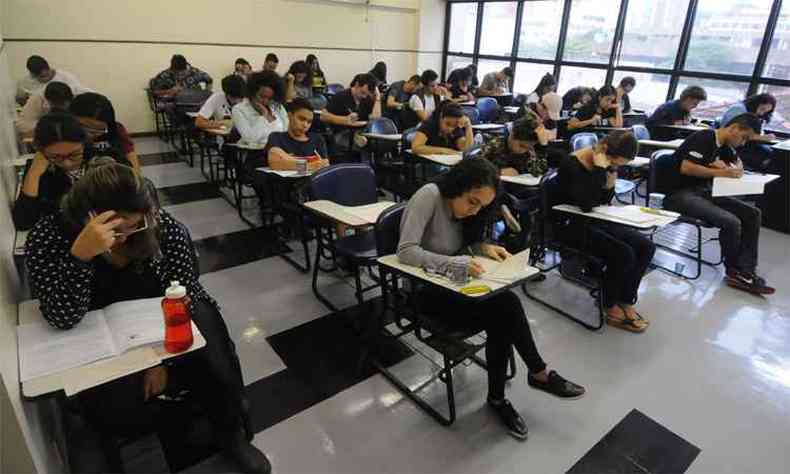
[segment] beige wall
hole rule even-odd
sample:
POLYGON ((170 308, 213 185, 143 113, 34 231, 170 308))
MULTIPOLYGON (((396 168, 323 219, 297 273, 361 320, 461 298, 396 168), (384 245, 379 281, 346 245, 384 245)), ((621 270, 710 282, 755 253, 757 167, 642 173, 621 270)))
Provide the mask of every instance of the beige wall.
POLYGON ((348 83, 355 73, 367 71, 378 60, 388 63, 389 78, 403 78, 417 71, 418 52, 421 64, 439 65, 444 12, 442 0, 374 0, 371 7, 316 0, 233 0, 226 2, 211 0, 173 0, 166 2, 151 0, 122 1, 90 0, 4 0, 0 13, 12 75, 15 79, 26 74, 24 64, 29 54, 42 54, 53 64, 77 75, 84 84, 109 96, 115 105, 120 119, 133 133, 154 129, 143 90, 151 76, 167 67, 171 54, 183 53, 192 64, 210 73, 216 81, 231 71, 235 57, 245 57, 259 68, 268 52, 275 52, 281 59, 281 73, 294 61, 312 53, 317 55, 330 82, 348 83), (214 43, 218 45, 174 43, 214 43))

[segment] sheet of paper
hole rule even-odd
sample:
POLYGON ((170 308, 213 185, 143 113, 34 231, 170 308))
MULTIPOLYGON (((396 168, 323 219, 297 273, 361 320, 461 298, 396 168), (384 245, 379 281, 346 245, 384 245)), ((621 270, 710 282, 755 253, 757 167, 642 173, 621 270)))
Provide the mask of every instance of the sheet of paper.
POLYGON ((164 319, 161 304, 162 297, 120 302, 109 306, 104 309, 106 321, 120 354, 132 348, 164 341, 164 319))
POLYGON ((383 201, 372 204, 360 206, 345 207, 345 211, 371 224, 375 224, 380 214, 386 209, 396 203, 387 201, 383 201))
POLYGON ((508 182, 525 186, 538 186, 540 183, 541 177, 537 177, 530 174, 523 174, 516 176, 501 176, 500 179, 505 182, 508 182))
POLYGON ((45 321, 41 320, 24 324, 17 327, 20 370, 20 381, 24 382, 36 378, 56 373, 116 355, 117 351, 102 311, 94 311, 86 314, 77 326, 68 330, 55 329, 45 321))
POLYGON ((480 124, 472 125, 472 128, 476 130, 487 130, 500 129, 506 127, 502 124, 486 123, 482 124, 480 124))
POLYGON ((502 262, 497 262, 490 259, 479 259, 486 270, 480 279, 487 280, 493 280, 509 282, 522 278, 529 266, 529 259, 530 251, 527 249, 511 256, 511 257, 502 262))
POLYGON ((764 193, 764 185, 780 177, 778 175, 766 174, 745 174, 740 178, 733 178, 715 177, 713 181, 712 196, 718 197, 725 196, 752 195, 759 195, 764 193))
POLYGON ((462 155, 445 155, 438 154, 434 155, 420 155, 424 158, 437 163, 447 166, 454 166, 458 164, 462 159, 462 155))
POLYGON ((790 140, 786 140, 775 144, 773 147, 776 148, 784 150, 790 150, 790 140))
POLYGON ((645 223, 656 220, 656 216, 652 214, 641 211, 638 206, 598 206, 593 208, 593 212, 629 222, 638 223, 645 223))

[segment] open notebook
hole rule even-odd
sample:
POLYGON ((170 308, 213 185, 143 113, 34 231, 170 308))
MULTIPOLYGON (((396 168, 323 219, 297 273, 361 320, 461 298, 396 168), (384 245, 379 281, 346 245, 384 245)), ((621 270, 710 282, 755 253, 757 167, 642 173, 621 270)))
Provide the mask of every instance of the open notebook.
POLYGON ((509 283, 523 277, 524 273, 529 268, 529 259, 530 251, 528 249, 513 255, 504 261, 500 262, 490 259, 477 259, 482 264, 486 271, 480 278, 482 280, 491 280, 509 283))
POLYGON ((68 330, 54 329, 44 319, 18 326, 17 330, 18 336, 20 367, 20 378, 22 382, 84 365, 103 359, 119 355, 131 349, 164 341, 164 322, 161 307, 161 298, 150 298, 116 303, 99 310, 88 312, 79 324, 68 330))

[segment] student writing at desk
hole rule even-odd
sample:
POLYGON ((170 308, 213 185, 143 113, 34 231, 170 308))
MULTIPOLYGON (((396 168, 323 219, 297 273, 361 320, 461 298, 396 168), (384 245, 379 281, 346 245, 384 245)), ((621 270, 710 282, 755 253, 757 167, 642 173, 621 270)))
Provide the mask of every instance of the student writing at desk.
MULTIPOLYGON (((308 160, 307 166, 309 170, 315 171, 329 165, 327 149, 322 136, 308 133, 312 123, 314 115, 310 103, 302 98, 297 98, 288 105, 289 123, 287 132, 275 132, 270 135, 265 151, 269 167, 276 170, 297 170, 297 160, 308 160)), ((266 166, 262 162, 261 166, 266 166)))
POLYGON ((321 121, 333 126, 335 142, 341 147, 349 149, 353 139, 359 148, 367 144, 363 137, 348 128, 358 122, 381 117, 381 101, 376 79, 372 74, 364 73, 355 75, 351 83, 350 87, 333 96, 320 116, 321 121))
POLYGON ((464 68, 453 71, 450 78, 448 78, 448 82, 451 99, 455 102, 461 103, 474 101, 475 97, 471 89, 471 73, 468 69, 464 68))
POLYGON ((212 94, 201 107, 195 119, 195 126, 201 130, 221 128, 226 122, 227 118, 231 116, 233 106, 244 101, 246 84, 245 79, 239 75, 234 74, 226 76, 222 79, 221 86, 222 90, 214 92, 212 94))
POLYGON ((168 388, 188 388, 205 409, 214 427, 217 442, 244 472, 266 473, 272 470, 265 455, 247 441, 243 420, 244 391, 239 362, 231 339, 217 304, 199 283, 192 240, 183 226, 158 207, 154 187, 128 166, 113 163, 92 168, 64 198, 59 211, 41 220, 32 231, 27 241, 27 262, 33 296, 40 299, 40 309, 45 319, 56 328, 66 330, 78 325, 87 312, 121 301, 162 296, 172 280, 176 280, 186 287, 193 319, 208 343, 204 348, 165 366, 157 366, 82 392, 78 397, 89 421, 103 432, 118 433, 136 427, 155 426, 154 414, 146 405, 168 388))
MULTIPOLYGON (((579 220, 571 217, 555 233, 571 245, 604 260, 606 268, 603 278, 603 305, 609 325, 633 332, 643 332, 650 322, 638 313, 635 307, 639 286, 655 252, 655 246, 649 238, 634 230, 622 225, 593 220, 579 220)), ((590 212, 594 206, 608 205, 614 196, 614 188, 617 177, 617 168, 633 160, 637 153, 638 143, 631 131, 617 131, 609 134, 593 147, 582 149, 567 156, 560 164, 556 194, 559 202, 578 206, 583 212, 590 212)))
POLYGON ((203 71, 190 65, 183 55, 177 54, 172 56, 170 66, 168 69, 162 71, 150 81, 150 89, 156 97, 173 98, 183 89, 195 89, 204 88, 210 86, 212 82, 211 76, 203 71))
POLYGON ((696 86, 689 86, 684 89, 678 99, 667 102, 658 107, 646 121, 646 126, 652 131, 653 128, 661 125, 689 125, 691 118, 690 114, 699 104, 707 99, 707 93, 702 87, 696 86))
POLYGON ((536 150, 535 146, 546 146, 548 142, 548 133, 540 119, 535 113, 530 111, 527 115, 513 122, 511 128, 506 128, 503 136, 494 138, 484 145, 481 152, 481 157, 487 159, 499 168, 502 175, 509 176, 514 176, 527 173, 539 178, 547 171, 548 166, 545 157, 536 150))
POLYGON ((37 124, 34 136, 35 156, 25 175, 20 193, 13 206, 12 217, 17 230, 27 230, 33 227, 40 218, 55 212, 61 199, 84 174, 88 165, 94 157, 86 132, 74 116, 63 112, 53 112, 42 117, 37 124))
POLYGON ((311 104, 314 110, 321 110, 326 104, 326 99, 321 95, 314 92, 313 87, 313 75, 312 71, 305 61, 300 60, 293 63, 290 67, 287 74, 294 78, 293 84, 294 92, 294 97, 307 99, 311 104))
POLYGON ((776 98, 767 92, 748 97, 743 101, 733 104, 722 116, 720 120, 720 126, 727 126, 736 117, 747 112, 755 114, 761 120, 761 132, 736 150, 747 169, 764 172, 770 168, 774 157, 773 149, 766 144, 776 139, 776 135, 763 133, 764 126, 770 122, 776 106, 776 98))
POLYGON ((92 92, 77 95, 69 105, 69 110, 78 120, 88 136, 92 156, 108 156, 121 163, 127 163, 139 171, 140 165, 135 146, 123 124, 117 122, 114 108, 108 97, 92 92))
POLYGON ((39 119, 48 113, 54 111, 63 111, 67 110, 70 103, 73 99, 72 89, 65 83, 54 81, 50 81, 44 89, 43 93, 36 93, 29 98, 22 109, 20 115, 15 121, 15 126, 17 131, 21 136, 26 137, 32 136, 34 130, 39 119))
POLYGON ((474 141, 473 131, 470 120, 463 112, 462 107, 450 101, 444 101, 418 129, 411 144, 412 152, 418 155, 425 155, 438 154, 449 155, 458 154, 471 147, 474 141))
POLYGON ((16 99, 19 104, 24 105, 30 96, 42 93, 45 86, 51 82, 60 82, 68 85, 74 95, 90 91, 90 89, 84 87, 74 75, 64 70, 52 68, 43 56, 33 55, 27 59, 26 65, 29 75, 19 81, 17 87, 16 99))
POLYGON ((404 124, 415 125, 417 120, 409 117, 414 115, 413 111, 408 110, 411 97, 421 88, 421 77, 418 75, 414 75, 405 81, 396 81, 391 84, 386 96, 385 111, 384 115, 392 120, 397 126, 400 131, 408 127, 404 124))
POLYGON ((506 94, 511 91, 511 84, 514 76, 512 68, 506 67, 501 70, 489 73, 485 75, 477 91, 477 96, 498 96, 506 94))
POLYGON ((761 223, 761 210, 750 204, 731 196, 712 197, 712 181, 714 177, 739 178, 744 174, 742 164, 733 148, 741 146, 761 131, 761 121, 755 114, 745 113, 733 118, 727 126, 716 130, 703 130, 690 135, 674 154, 675 167, 669 189, 664 190, 667 195, 664 201, 664 207, 689 216, 702 219, 720 229, 719 239, 726 272, 725 281, 731 287, 760 295, 774 294, 775 289, 767 285, 766 280, 756 274, 758 260, 759 238, 761 223))
POLYGON ((574 113, 582 107, 591 102, 595 93, 595 89, 582 86, 578 86, 567 91, 562 97, 562 111, 570 114, 574 113))
POLYGON ((554 92, 556 89, 556 82, 552 74, 548 73, 541 77, 541 79, 533 92, 528 95, 526 99, 526 104, 543 119, 548 117, 548 113, 542 102, 544 95, 550 92, 554 92))
MULTIPOLYGON (((483 230, 489 214, 495 210, 493 204, 498 184, 498 170, 488 160, 471 159, 463 161, 446 173, 437 182, 424 185, 410 199, 401 221, 401 235, 398 247, 398 260, 403 263, 428 269, 434 273, 445 274, 451 266, 466 266, 471 276, 483 276, 483 268, 468 252, 500 261, 510 256, 504 248, 482 242, 483 230)), ((513 346, 529 368, 528 383, 533 387, 562 398, 579 398, 586 392, 584 388, 565 379, 553 370, 549 371, 535 344, 522 303, 511 290, 478 302, 472 302, 429 287, 418 295, 421 310, 434 317, 440 318, 450 326, 483 328, 487 333, 486 356, 488 367, 488 403, 511 434, 518 439, 526 439, 528 429, 522 417, 505 397, 505 385, 508 355, 513 346)))
POLYGON ((636 81, 632 76, 627 76, 622 78, 616 89, 617 99, 623 113, 630 113, 632 110, 629 94, 632 92, 636 85, 636 81))
POLYGON ((594 95, 591 101, 579 109, 575 115, 569 121, 567 127, 569 131, 577 132, 582 131, 587 128, 599 126, 610 127, 622 127, 623 124, 622 111, 617 101, 617 93, 614 87, 607 85, 600 88, 594 95))

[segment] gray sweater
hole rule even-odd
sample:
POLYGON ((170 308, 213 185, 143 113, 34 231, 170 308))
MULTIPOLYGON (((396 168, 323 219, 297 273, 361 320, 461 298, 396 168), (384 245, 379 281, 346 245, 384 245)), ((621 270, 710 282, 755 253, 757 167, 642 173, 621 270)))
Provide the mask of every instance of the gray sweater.
MULTIPOLYGON (((401 263, 424 268, 429 268, 440 273, 445 273, 449 264, 454 261, 468 263, 470 256, 456 256, 463 251, 463 232, 462 223, 453 217, 448 204, 440 194, 438 185, 431 183, 420 188, 411 198, 401 220, 400 229, 401 233, 398 248, 398 258, 401 263)), ((475 253, 479 252, 479 245, 475 245, 475 253)))

